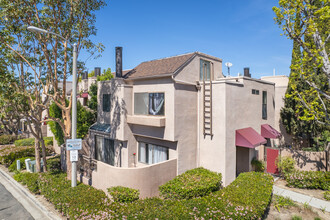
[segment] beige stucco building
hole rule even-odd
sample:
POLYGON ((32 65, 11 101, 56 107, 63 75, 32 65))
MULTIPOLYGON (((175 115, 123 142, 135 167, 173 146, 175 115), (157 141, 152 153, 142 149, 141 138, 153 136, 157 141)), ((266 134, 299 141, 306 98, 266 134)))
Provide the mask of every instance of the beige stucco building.
MULTIPOLYGON (((142 63, 123 76, 121 68, 121 57, 117 58, 117 66, 116 77, 110 81, 98 82, 98 120, 90 129, 87 152, 85 158, 89 158, 96 163, 96 167, 91 173, 89 182, 95 187, 103 189, 118 185, 139 189, 142 197, 158 195, 158 186, 186 171, 200 166, 218 172, 222 173, 224 185, 231 183, 240 172, 251 171, 251 158, 258 158, 263 144, 267 143, 267 135, 261 136, 262 125, 267 125, 266 129, 275 127, 275 83, 251 78, 247 67, 244 76, 237 77, 225 77, 222 73, 222 60, 218 58, 198 52, 186 54, 142 63)), ((82 181, 88 181, 83 176, 82 181)))

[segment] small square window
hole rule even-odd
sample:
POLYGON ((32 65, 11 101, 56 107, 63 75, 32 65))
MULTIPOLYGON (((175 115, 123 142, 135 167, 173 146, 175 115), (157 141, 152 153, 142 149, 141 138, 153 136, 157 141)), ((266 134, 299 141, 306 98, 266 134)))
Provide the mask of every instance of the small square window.
POLYGON ((259 90, 256 90, 255 93, 257 95, 259 95, 259 90))
POLYGON ((255 94, 256 92, 256 90, 254 89, 252 89, 252 94, 255 94))

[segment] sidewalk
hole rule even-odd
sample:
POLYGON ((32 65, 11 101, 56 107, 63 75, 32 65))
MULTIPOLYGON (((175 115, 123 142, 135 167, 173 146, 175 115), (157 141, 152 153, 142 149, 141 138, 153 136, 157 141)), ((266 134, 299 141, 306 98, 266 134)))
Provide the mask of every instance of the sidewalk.
POLYGON ((61 218, 55 214, 49 211, 26 189, 21 185, 18 183, 8 174, 0 167, 0 181, 3 185, 22 205, 31 215, 35 220, 46 220, 44 219, 53 220, 60 220, 61 218))
POLYGON ((330 202, 316 198, 289 190, 285 189, 282 188, 274 185, 273 188, 273 192, 274 194, 286 197, 288 197, 294 201, 304 204, 305 203, 313 207, 320 209, 325 209, 325 211, 330 212, 330 202))

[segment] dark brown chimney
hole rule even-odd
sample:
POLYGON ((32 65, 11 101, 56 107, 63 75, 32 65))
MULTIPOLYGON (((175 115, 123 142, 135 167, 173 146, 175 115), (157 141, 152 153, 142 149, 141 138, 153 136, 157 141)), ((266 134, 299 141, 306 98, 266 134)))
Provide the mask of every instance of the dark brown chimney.
POLYGON ((249 68, 247 67, 245 68, 244 69, 244 76, 246 77, 250 77, 251 79, 251 73, 250 75, 249 68))
POLYGON ((83 71, 82 79, 88 79, 88 72, 86 70, 84 73, 83 71))
POLYGON ((95 77, 102 75, 101 74, 101 68, 99 67, 95 67, 94 71, 95 77))
POLYGON ((122 47, 116 47, 116 52, 115 50, 116 54, 116 77, 118 78, 122 78, 122 47))

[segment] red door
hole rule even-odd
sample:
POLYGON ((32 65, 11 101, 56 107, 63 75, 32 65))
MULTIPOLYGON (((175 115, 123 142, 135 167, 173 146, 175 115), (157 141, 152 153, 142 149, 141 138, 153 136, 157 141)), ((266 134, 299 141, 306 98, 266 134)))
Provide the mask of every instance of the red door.
POLYGON ((267 148, 267 172, 270 173, 274 174, 278 174, 278 170, 275 162, 279 154, 279 150, 277 149, 276 149, 267 148))

